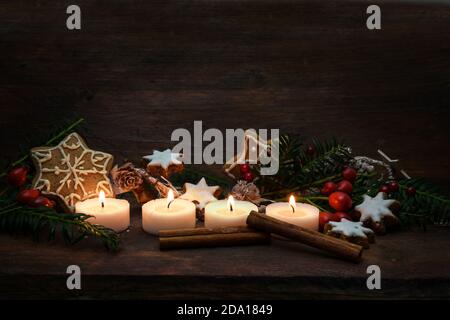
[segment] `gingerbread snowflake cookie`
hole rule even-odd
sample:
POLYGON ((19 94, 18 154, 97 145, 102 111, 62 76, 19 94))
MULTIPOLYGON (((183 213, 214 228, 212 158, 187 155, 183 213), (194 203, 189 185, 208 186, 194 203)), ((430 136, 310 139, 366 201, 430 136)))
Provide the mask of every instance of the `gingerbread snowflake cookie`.
POLYGON ((197 216, 199 220, 203 220, 204 208, 207 203, 218 200, 216 197, 220 195, 221 191, 219 186, 209 186, 206 182, 205 178, 202 178, 197 184, 185 183, 184 188, 184 193, 180 197, 180 199, 188 200, 195 203, 197 208, 197 216))
POLYGON ((394 215, 392 211, 394 207, 398 207, 398 201, 391 199, 385 199, 385 195, 383 192, 379 192, 375 197, 371 197, 367 195, 363 195, 363 202, 355 207, 355 210, 361 214, 360 221, 364 223, 364 225, 372 229, 378 234, 382 234, 386 233, 386 230, 391 229, 398 226, 399 222, 398 218, 394 215))
POLYGON ((374 243, 375 241, 374 233, 371 229, 364 227, 362 222, 353 222, 344 218, 339 222, 330 222, 325 225, 324 229, 324 233, 331 236, 338 238, 360 245, 365 248, 369 248, 369 243, 374 243))
POLYGON ((154 150, 151 155, 144 156, 143 159, 148 162, 146 166, 146 169, 149 174, 156 177, 161 176, 166 178, 170 175, 174 173, 182 171, 184 167, 182 160, 182 153, 175 153, 170 150, 171 149, 167 149, 163 151, 154 150))
POLYGON ((69 211, 73 211, 76 203, 90 198, 97 197, 100 191, 104 191, 107 197, 113 197, 114 195, 108 176, 113 164, 113 156, 106 153, 90 149, 80 135, 76 133, 72 133, 62 140, 57 146, 51 147, 36 147, 31 150, 31 156, 36 168, 36 175, 33 181, 33 188, 38 189, 44 194, 54 198, 69 211))

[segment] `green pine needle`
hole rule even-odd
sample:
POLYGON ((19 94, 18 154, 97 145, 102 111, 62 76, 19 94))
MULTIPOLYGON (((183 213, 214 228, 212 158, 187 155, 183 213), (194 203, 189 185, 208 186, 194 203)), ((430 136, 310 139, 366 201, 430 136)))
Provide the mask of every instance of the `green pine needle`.
POLYGON ((351 155, 348 147, 344 144, 334 139, 321 142, 313 139, 312 146, 314 150, 314 154, 310 155, 305 151, 299 138, 293 135, 282 135, 280 139, 279 155, 280 163, 278 174, 271 176, 261 176, 257 183, 261 190, 263 196, 280 197, 284 197, 289 193, 300 191, 312 187, 318 187, 326 181, 332 180, 340 176, 343 166, 349 162, 351 155))
POLYGON ((13 203, 8 207, 4 207, 0 212, 0 230, 15 234, 21 233, 26 234, 32 234, 33 240, 38 241, 42 235, 46 233, 48 241, 54 240, 59 232, 66 243, 72 245, 77 243, 87 236, 93 236, 101 240, 107 249, 115 251, 119 248, 119 236, 112 230, 100 225, 92 224, 86 220, 93 216, 82 214, 76 214, 58 213, 51 209, 44 207, 36 208, 26 207, 13 203))
POLYGON ((400 217, 405 224, 416 223, 423 225, 429 223, 444 225, 450 225, 450 198, 441 192, 438 187, 423 179, 405 179, 399 181, 400 191, 392 196, 401 202, 401 212, 400 217), (416 188, 416 193, 414 196, 408 195, 406 191, 410 187, 416 188))

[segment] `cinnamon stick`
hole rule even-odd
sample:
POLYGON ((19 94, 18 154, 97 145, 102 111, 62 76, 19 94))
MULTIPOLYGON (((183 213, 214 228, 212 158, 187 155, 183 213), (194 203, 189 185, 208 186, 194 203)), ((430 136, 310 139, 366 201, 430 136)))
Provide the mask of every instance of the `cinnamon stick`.
POLYGON ((247 219, 248 226, 257 230, 269 233, 273 233, 310 246, 323 250, 343 259, 355 262, 359 262, 361 258, 363 249, 361 246, 314 231, 303 228, 271 217, 254 211, 252 211, 247 219))
POLYGON ((172 230, 168 230, 160 231, 159 236, 160 246, 160 250, 167 250, 191 248, 230 246, 255 245, 266 244, 270 243, 270 237, 268 234, 243 227, 229 227, 227 228, 212 229, 204 228, 172 230))

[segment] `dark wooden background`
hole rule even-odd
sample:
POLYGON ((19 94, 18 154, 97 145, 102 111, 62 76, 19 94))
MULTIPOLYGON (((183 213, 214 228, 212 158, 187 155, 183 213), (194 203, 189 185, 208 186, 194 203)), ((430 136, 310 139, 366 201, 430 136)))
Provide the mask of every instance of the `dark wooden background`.
POLYGON ((0 6, 0 129, 2 156, 14 158, 25 136, 35 131, 43 132, 74 112, 86 118, 89 133, 87 138, 91 145, 122 157, 136 159, 156 148, 169 147, 171 130, 179 127, 192 128, 193 120, 204 120, 204 127, 231 128, 280 128, 282 132, 296 132, 308 137, 338 137, 355 147, 354 152, 375 156, 377 147, 402 161, 402 166, 410 175, 428 177, 449 191, 450 86, 450 4, 443 1, 377 1, 382 10, 382 31, 368 31, 365 25, 367 1, 169 1, 76 0, 82 11, 82 31, 66 30, 66 7, 73 2, 42 0, 28 1, 2 0, 0 6))
MULTIPOLYGON (((74 113, 87 118, 87 140, 92 147, 111 152, 119 158, 137 159, 157 148, 170 147, 170 133, 176 128, 192 128, 193 120, 204 120, 204 127, 231 128, 280 128, 282 132, 297 132, 308 138, 338 137, 353 146, 355 153, 376 156, 376 149, 381 148, 392 157, 401 159, 402 166, 410 175, 429 178, 450 192, 450 125, 450 1, 376 1, 382 8, 382 31, 366 30, 366 8, 373 1, 209 1, 85 0, 70 1, 36 0, 1 0, 0 5, 0 116, 1 158, 14 158, 27 135, 44 133, 74 113), (82 9, 82 31, 66 30, 66 6, 77 3, 82 9)), ((268 248, 227 248, 163 253, 157 250, 157 239, 142 232, 139 210, 134 210, 131 231, 122 235, 123 247, 115 256, 85 242, 74 248, 0 235, 0 298, 28 297, 50 298, 73 297, 141 298, 158 297, 289 297, 367 298, 380 297, 449 297, 449 250, 442 250, 448 243, 448 230, 434 229, 427 233, 407 232, 382 237, 366 254, 362 265, 352 265, 320 255, 302 246, 278 241, 268 248), (79 294, 65 290, 65 267, 74 262, 83 268, 85 290, 79 294), (368 263, 383 266, 383 292, 368 292, 364 285, 368 263)))

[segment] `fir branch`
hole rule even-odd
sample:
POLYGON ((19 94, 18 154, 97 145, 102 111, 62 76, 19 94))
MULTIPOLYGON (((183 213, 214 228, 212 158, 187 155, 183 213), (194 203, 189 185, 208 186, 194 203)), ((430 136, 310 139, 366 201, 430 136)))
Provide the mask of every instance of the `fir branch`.
POLYGON ((300 168, 300 164, 298 161, 298 156, 300 153, 302 144, 299 138, 293 135, 281 135, 279 141, 279 169, 277 175, 268 176, 264 176, 260 174, 261 167, 257 165, 256 170, 258 173, 259 179, 257 183, 258 186, 261 190, 262 194, 278 195, 283 196, 281 191, 287 189, 296 189, 298 186, 292 181, 292 177, 295 177, 300 168))
POLYGON ((82 214, 74 214, 58 213, 51 209, 43 207, 37 208, 32 208, 14 204, 0 210, 0 230, 9 232, 13 234, 22 233, 31 234, 35 241, 39 240, 40 236, 46 232, 49 241, 54 240, 59 230, 65 242, 69 244, 75 244, 83 239, 87 236, 93 236, 101 240, 107 249, 115 251, 119 248, 119 236, 112 230, 100 225, 92 224, 86 220, 93 216, 82 214))
POLYGON ((299 185, 312 184, 319 179, 323 179, 332 175, 337 175, 341 173, 343 167, 348 163, 351 158, 351 154, 348 147, 335 139, 332 139, 327 141, 321 142, 317 140, 313 140, 313 147, 315 151, 314 155, 312 157, 303 151, 299 156, 302 164, 301 170, 296 180, 299 185))
POLYGON ((450 198, 441 192, 438 187, 423 179, 405 179, 399 181, 400 191, 392 196, 401 202, 401 209, 400 216, 403 222, 410 223, 417 222, 423 225, 427 223, 431 223, 443 225, 450 225, 450 198), (409 187, 416 188, 416 193, 414 196, 408 195, 407 190, 409 187))
POLYGON ((288 193, 300 191, 321 185, 325 181, 338 179, 341 175, 342 168, 350 161, 351 157, 350 149, 344 144, 334 139, 322 142, 315 140, 312 142, 312 146, 315 151, 313 155, 308 154, 302 147, 302 144, 299 138, 293 135, 284 135, 280 137, 279 168, 277 175, 271 176, 261 176, 258 184, 264 197, 269 195, 283 197, 288 193))

